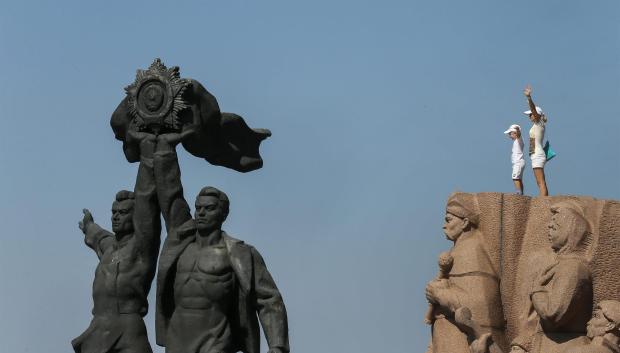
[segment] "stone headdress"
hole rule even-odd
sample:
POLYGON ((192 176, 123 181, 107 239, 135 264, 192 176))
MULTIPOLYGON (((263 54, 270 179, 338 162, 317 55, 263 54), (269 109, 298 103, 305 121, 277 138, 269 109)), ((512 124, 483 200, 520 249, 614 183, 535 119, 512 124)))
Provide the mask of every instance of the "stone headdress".
POLYGON ((478 226, 479 222, 479 213, 477 203, 473 195, 462 193, 452 193, 448 199, 446 210, 446 212, 456 216, 460 218, 467 218, 472 225, 478 226))

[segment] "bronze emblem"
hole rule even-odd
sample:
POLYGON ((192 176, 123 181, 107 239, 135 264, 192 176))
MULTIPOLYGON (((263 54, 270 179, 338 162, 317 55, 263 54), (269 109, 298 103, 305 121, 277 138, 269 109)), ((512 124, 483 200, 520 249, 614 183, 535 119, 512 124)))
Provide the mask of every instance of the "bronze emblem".
POLYGON ((189 80, 180 78, 179 69, 177 66, 168 68, 157 57, 147 70, 137 70, 135 81, 130 85, 125 88, 128 98, 129 111, 138 126, 142 129, 148 129, 158 132, 163 127, 174 130, 179 130, 181 126, 178 115, 180 111, 188 107, 187 103, 182 96, 185 91, 190 84, 189 80))

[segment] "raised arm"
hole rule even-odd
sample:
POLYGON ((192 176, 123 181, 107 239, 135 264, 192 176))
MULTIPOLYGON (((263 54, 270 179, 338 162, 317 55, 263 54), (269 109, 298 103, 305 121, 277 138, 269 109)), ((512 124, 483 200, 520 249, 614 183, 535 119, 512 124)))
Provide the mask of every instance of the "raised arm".
POLYGON ((135 200, 133 219, 135 237, 140 242, 141 254, 148 258, 154 270, 159 250, 161 228, 160 213, 153 167, 153 155, 156 143, 156 139, 155 135, 144 132, 139 132, 133 129, 128 132, 129 140, 136 140, 140 147, 140 162, 134 190, 135 200))
POLYGON ((92 215, 88 209, 83 209, 83 219, 79 223, 79 227, 85 235, 84 241, 87 246, 94 250, 99 259, 109 248, 110 250, 116 241, 114 235, 110 232, 102 228, 97 224, 95 223, 92 215))
POLYGON ((154 169, 158 199, 161 210, 169 233, 171 229, 175 229, 192 218, 189 206, 183 195, 183 188, 181 182, 181 174, 176 151, 176 145, 186 137, 193 133, 192 128, 187 128, 181 133, 172 133, 159 135, 157 138, 157 143, 154 155, 154 169))
POLYGON ((536 106, 532 99, 531 94, 532 90, 530 85, 527 85, 525 89, 524 90, 524 95, 526 96, 530 110, 537 120, 541 117, 538 113, 536 109, 536 106))

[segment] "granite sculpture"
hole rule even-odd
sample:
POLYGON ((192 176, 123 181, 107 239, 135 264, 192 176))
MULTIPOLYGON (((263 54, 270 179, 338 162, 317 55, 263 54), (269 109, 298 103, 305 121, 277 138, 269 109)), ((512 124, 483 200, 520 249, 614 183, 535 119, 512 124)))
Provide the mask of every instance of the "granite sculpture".
POLYGON ((93 319, 87 330, 72 342, 75 351, 82 353, 152 353, 143 319, 148 310, 147 298, 157 266, 156 341, 170 353, 260 353, 259 320, 267 339, 270 353, 289 353, 286 309, 281 296, 259 252, 253 247, 226 234, 221 227, 228 213, 229 201, 225 193, 213 187, 203 187, 196 199, 196 211, 193 219, 183 195, 176 146, 181 143, 187 151, 214 164, 245 173, 263 167, 258 147, 271 133, 265 129, 252 129, 236 114, 220 112, 216 99, 196 80, 180 78, 179 67, 168 68, 157 58, 147 70, 138 70, 135 81, 126 88, 126 96, 114 112, 110 122, 116 138, 122 142, 125 156, 129 162, 140 162, 134 192, 124 191, 118 193, 113 208, 112 224, 114 233, 106 231, 96 224, 88 209, 79 225, 85 235, 85 243, 96 252, 100 260, 93 284, 93 319), (167 235, 158 263, 161 227, 160 214, 165 220, 167 235))
POLYGON ((597 304, 592 317, 587 324, 587 332, 588 342, 583 345, 579 345, 571 347, 562 353, 616 353, 620 352, 620 302, 613 300, 604 300, 597 304))
POLYGON ((529 198, 525 196, 494 193, 467 194, 458 193, 450 196, 447 204, 444 231, 454 245, 450 252, 455 261, 446 279, 434 279, 427 285, 426 294, 428 301, 435 306, 432 324, 432 337, 428 352, 533 352, 538 353, 615 352, 618 348, 617 314, 620 297, 620 255, 620 202, 612 200, 598 200, 588 197, 562 196, 529 198), (486 282, 467 280, 464 285, 461 281, 470 271, 486 278, 486 282), (467 256, 459 256, 459 250, 462 246, 461 238, 470 239, 471 249, 466 252, 467 256), (490 312, 495 314, 494 319, 504 324, 490 331, 488 323, 490 312), (468 271, 459 271, 461 258, 467 259, 467 264, 477 264, 468 271), (493 288, 491 278, 496 275, 498 293, 493 288), (470 296, 471 288, 476 288, 477 297, 470 296))

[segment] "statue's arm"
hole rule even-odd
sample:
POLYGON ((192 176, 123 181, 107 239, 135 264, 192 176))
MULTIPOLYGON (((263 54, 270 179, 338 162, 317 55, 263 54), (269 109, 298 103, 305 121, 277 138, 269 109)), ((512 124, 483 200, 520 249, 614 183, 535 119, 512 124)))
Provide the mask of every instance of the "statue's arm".
POLYGON ((269 353, 289 353, 288 329, 287 314, 282 297, 272 277, 268 271, 265 263, 261 255, 253 248, 251 248, 253 261, 254 273, 254 285, 256 296, 256 306, 258 314, 269 348, 269 353))
POLYGON ((447 285, 447 280, 436 280, 432 281, 427 285, 426 292, 427 299, 432 303, 436 304, 448 311, 453 313, 463 305, 461 299, 469 295, 469 294, 456 285, 447 285))
POLYGON ((560 264, 553 269, 553 274, 552 279, 546 281, 546 285, 539 282, 545 282, 544 274, 540 277, 538 285, 534 287, 530 296, 533 307, 540 317, 543 320, 549 325, 554 326, 558 326, 562 325, 567 315, 571 312, 571 308, 575 305, 579 305, 578 301, 586 296, 581 295, 582 286, 579 279, 580 275, 580 269, 576 268, 570 264, 564 265, 560 264))
POLYGON ((156 150, 154 154, 154 172, 156 184, 157 195, 159 203, 166 225, 169 235, 171 229, 175 229, 192 218, 189 206, 183 195, 183 189, 181 181, 181 173, 176 152, 176 145, 180 140, 180 136, 177 141, 174 136, 159 135, 156 150))
POLYGON ((142 251, 140 253, 144 255, 153 262, 154 267, 159 250, 161 227, 159 203, 158 202, 154 169, 153 153, 155 148, 155 135, 146 134, 141 138, 140 145, 140 162, 134 190, 135 201, 133 217, 134 229, 134 234, 141 244, 142 251))
POLYGON ((84 215, 82 221, 79 222, 79 226, 84 234, 84 241, 87 246, 94 250, 99 258, 109 249, 113 246, 116 241, 114 234, 102 228, 94 222, 93 217, 89 210, 85 209, 83 211, 84 215))

